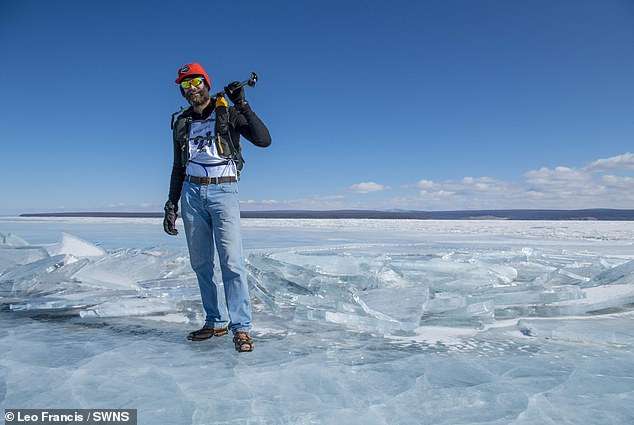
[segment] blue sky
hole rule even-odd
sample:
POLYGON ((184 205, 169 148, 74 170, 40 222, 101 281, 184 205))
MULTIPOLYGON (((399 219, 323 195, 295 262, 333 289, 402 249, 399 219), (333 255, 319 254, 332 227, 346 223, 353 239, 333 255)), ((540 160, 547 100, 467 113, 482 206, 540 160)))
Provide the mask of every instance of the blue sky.
POLYGON ((215 82, 215 90, 256 70, 261 76, 257 87, 246 92, 252 106, 269 127, 274 141, 268 149, 258 148, 243 140, 246 162, 239 190, 243 209, 332 208, 422 209, 427 210, 485 208, 634 208, 634 1, 451 1, 410 2, 237 2, 87 2, 5 1, 0 4, 0 53, 2 57, 0 119, 0 214, 40 211, 86 210, 159 211, 167 196, 171 163, 170 114, 185 103, 173 81, 179 65, 192 61, 202 62, 215 82))

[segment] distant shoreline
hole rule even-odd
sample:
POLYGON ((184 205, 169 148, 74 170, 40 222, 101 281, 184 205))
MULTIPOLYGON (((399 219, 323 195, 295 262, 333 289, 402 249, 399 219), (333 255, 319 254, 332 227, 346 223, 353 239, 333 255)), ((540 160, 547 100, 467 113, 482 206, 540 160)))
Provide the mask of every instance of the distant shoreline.
MULTIPOLYGON (((634 221, 634 210, 612 209, 585 209, 581 210, 472 210, 450 211, 408 211, 404 210, 392 211, 357 210, 336 210, 322 211, 300 210, 257 211, 241 211, 241 218, 272 218, 295 219, 404 219, 427 220, 565 220, 588 221, 634 221)), ((162 218, 164 213, 154 212, 64 212, 62 213, 24 213, 18 216, 23 217, 64 217, 117 218, 162 218)))

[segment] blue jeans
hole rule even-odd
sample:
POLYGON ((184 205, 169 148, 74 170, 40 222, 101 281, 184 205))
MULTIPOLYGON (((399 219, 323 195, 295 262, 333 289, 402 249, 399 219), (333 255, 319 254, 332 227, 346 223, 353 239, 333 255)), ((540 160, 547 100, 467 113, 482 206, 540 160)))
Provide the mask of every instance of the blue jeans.
POLYGON ((197 277, 206 316, 205 327, 224 328, 230 322, 231 332, 249 331, 251 327, 251 307, 242 250, 242 244, 240 230, 240 214, 237 183, 228 183, 201 185, 184 181, 181 199, 182 215, 190 258, 190 263, 197 277), (217 285, 213 282, 214 264, 214 246, 218 254, 227 308, 225 311, 219 300, 217 285))

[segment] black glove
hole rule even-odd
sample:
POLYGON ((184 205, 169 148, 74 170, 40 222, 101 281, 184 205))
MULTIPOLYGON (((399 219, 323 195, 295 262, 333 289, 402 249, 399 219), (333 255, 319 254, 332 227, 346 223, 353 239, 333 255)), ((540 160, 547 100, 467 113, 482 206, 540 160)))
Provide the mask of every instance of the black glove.
POLYGON ((224 88, 225 92, 229 98, 236 106, 240 106, 246 103, 244 89, 245 88, 239 85, 242 84, 238 81, 234 81, 224 88))
POLYGON ((165 214, 163 223, 164 231, 168 234, 173 236, 178 234, 178 230, 176 228, 176 220, 178 216, 177 211, 178 211, 178 207, 168 200, 164 207, 165 214))

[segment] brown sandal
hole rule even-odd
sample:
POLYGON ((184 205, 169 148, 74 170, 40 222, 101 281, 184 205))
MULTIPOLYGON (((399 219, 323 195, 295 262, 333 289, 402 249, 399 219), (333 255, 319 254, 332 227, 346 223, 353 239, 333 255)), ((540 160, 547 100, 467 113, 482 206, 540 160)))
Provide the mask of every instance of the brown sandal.
POLYGON ((223 336, 228 334, 228 328, 220 328, 216 329, 212 328, 204 327, 200 329, 189 333, 187 339, 191 341, 200 341, 208 339, 214 336, 223 336))
POLYGON ((235 333, 233 339, 236 351, 241 352, 249 352, 253 351, 254 347, 254 343, 252 339, 247 332, 239 331, 235 333))

